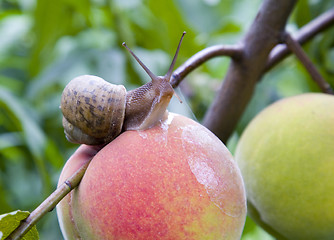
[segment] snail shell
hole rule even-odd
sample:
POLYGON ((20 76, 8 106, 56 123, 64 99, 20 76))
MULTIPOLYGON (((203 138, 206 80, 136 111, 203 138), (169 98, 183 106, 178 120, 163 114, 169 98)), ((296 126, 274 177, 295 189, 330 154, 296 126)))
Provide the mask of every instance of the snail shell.
POLYGON ((75 78, 69 82, 69 84, 64 89, 61 100, 61 110, 63 114, 63 125, 65 130, 65 134, 68 140, 75 143, 84 143, 90 145, 102 144, 111 141, 118 136, 122 129, 125 115, 126 99, 126 90, 124 86, 111 84, 99 77, 88 75, 84 75, 75 78))

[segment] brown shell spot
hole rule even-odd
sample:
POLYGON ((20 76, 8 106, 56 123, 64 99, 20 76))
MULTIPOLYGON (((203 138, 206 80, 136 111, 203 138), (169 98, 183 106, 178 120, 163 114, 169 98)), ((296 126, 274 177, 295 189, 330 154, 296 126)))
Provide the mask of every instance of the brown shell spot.
POLYGON ((97 109, 101 111, 104 111, 104 107, 100 105, 96 107, 98 108, 97 109))

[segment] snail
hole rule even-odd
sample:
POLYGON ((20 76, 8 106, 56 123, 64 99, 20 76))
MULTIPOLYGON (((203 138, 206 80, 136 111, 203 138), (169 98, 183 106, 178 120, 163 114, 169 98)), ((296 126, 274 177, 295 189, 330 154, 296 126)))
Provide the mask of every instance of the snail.
POLYGON ((127 46, 124 42, 122 45, 126 48, 142 67, 150 77, 151 81, 143 85, 138 88, 127 92, 124 86, 111 84, 99 77, 91 75, 82 75, 71 80, 64 89, 61 98, 61 104, 60 108, 63 115, 63 126, 66 137, 70 142, 91 145, 101 145, 109 143, 125 130, 142 130, 147 129, 153 126, 162 119, 166 111, 168 105, 174 93, 174 90, 170 83, 170 80, 180 47, 185 32, 183 32, 173 59, 168 71, 165 76, 155 76, 127 46))

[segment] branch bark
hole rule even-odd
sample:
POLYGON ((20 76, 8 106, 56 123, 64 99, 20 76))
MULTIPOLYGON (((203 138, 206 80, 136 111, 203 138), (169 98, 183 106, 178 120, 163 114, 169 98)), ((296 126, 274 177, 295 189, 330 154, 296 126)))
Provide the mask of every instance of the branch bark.
MULTIPOLYGON (((332 8, 319 16, 301 28, 293 37, 299 44, 303 44, 320 32, 324 31, 325 30, 334 24, 334 8, 332 8)), ((268 71, 278 63, 288 56, 291 52, 288 47, 284 44, 282 44, 277 46, 270 52, 269 58, 266 65, 265 71, 268 71)))
POLYGON ((227 56, 237 60, 237 59, 241 58, 242 54, 243 54, 243 50, 241 45, 216 45, 204 49, 199 52, 198 52, 187 60, 187 61, 174 71, 171 80, 171 84, 174 88, 178 86, 180 83, 186 76, 187 75, 198 67, 205 62, 211 59, 212 58, 220 56, 227 56))
POLYGON ((295 0, 283 0, 279 1, 271 0, 264 0, 256 17, 249 30, 241 42, 243 49, 243 56, 239 59, 233 59, 223 83, 214 100, 207 112, 204 119, 203 124, 219 137, 225 143, 233 131, 238 121, 251 98, 256 84, 263 74, 269 54, 274 47, 279 43, 281 34, 284 30, 287 20, 296 2, 295 0))
MULTIPOLYGON (((241 45, 216 45, 204 49, 194 55, 174 71, 171 79, 171 83, 173 87, 177 87, 184 78, 191 72, 197 68, 202 64, 214 57, 225 56, 230 57, 236 60, 236 61, 242 57, 242 53, 243 49, 241 45)), ((334 25, 334 8, 322 14, 307 24, 303 27, 295 34, 294 39, 300 44, 304 44, 315 36, 319 33, 334 25)), ((265 70, 263 71, 267 72, 291 53, 291 52, 285 44, 279 44, 273 48, 269 55, 265 70)))
POLYGON ((313 80, 317 83, 320 88, 324 93, 332 94, 334 93, 329 83, 327 83, 315 66, 304 51, 303 50, 299 43, 288 33, 286 33, 284 37, 285 38, 285 42, 288 47, 296 56, 304 66, 305 68, 309 73, 313 80))

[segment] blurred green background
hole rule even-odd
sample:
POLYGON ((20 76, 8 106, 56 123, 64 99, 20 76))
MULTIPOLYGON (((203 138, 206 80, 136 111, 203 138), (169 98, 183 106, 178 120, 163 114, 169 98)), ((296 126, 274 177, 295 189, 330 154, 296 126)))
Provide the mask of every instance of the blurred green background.
MULTIPOLYGON (((121 45, 124 40, 128 45, 155 74, 164 75, 169 65, 182 32, 187 31, 177 63, 177 67, 194 54, 204 48, 216 44, 232 44, 237 42, 248 28, 256 14, 261 1, 205 0, 175 0, 171 1, 139 0, 12 0, 0 0, 0 214, 19 209, 32 211, 38 204, 54 190, 62 167, 67 159, 77 146, 66 141, 61 124, 62 117, 59 107, 62 89, 74 77, 85 74, 97 75, 113 83, 125 85, 127 89, 132 89, 148 81, 146 74, 121 45)), ((289 57, 267 74, 257 87, 255 94, 228 145, 232 153, 240 134, 251 118, 268 104, 280 98, 305 92, 319 91, 318 87, 314 84, 301 64, 293 57, 289 57)), ((183 105, 174 99, 169 110, 201 120, 224 76, 229 63, 228 58, 218 58, 209 61, 188 76, 177 93, 184 99, 183 105)), ((334 81, 334 29, 331 28, 310 41, 304 48, 325 78, 333 87, 334 81)), ((289 21, 288 30, 292 33, 327 9, 334 6, 334 2, 330 0, 316 1, 299 1, 289 21)), ((62 239, 54 210, 37 224, 41 239, 62 239)), ((273 239, 248 218, 242 240, 273 239)))

